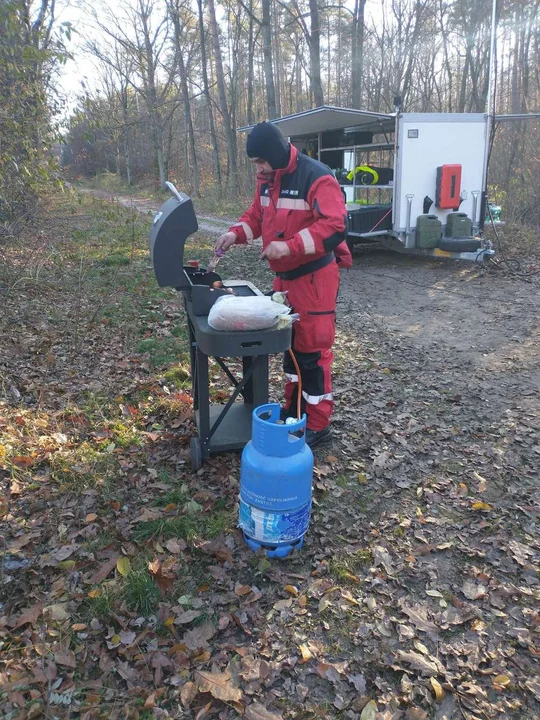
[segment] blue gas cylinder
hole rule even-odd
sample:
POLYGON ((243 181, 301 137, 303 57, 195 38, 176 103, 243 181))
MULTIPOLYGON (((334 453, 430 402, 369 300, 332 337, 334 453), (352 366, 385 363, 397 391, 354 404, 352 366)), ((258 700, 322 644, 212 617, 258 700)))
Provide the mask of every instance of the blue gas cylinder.
POLYGON ((264 548, 268 557, 283 557, 302 546, 304 536, 309 526, 312 496, 313 456, 312 451, 305 441, 306 416, 290 424, 280 423, 280 404, 267 404, 255 408, 252 417, 252 439, 245 447, 242 454, 240 492, 239 524, 248 546, 255 550, 264 548))

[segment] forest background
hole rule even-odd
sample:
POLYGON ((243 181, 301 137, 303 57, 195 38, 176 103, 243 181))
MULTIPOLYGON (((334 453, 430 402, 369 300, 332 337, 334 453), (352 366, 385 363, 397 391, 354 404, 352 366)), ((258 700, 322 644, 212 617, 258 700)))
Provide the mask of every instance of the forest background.
MULTIPOLYGON (((49 0, 7 0, 0 10, 1 37, 0 122, 0 213, 4 234, 12 234, 34 207, 40 189, 51 180, 58 181, 55 164, 58 160, 69 177, 117 191, 132 186, 156 192, 168 179, 216 209, 251 193, 252 179, 238 127, 326 104, 392 113, 395 95, 401 97, 403 110, 425 112, 485 112, 488 106, 492 8, 490 0, 469 3, 465 0, 335 0, 240 0, 122 0, 109 7, 100 3, 79 3, 74 24, 63 21, 59 5, 49 0), (80 91, 66 120, 59 77, 71 52, 70 81, 80 91), (90 80, 79 69, 83 60, 93 68, 90 80)), ((497 114, 531 113, 540 109, 540 37, 538 0, 506 0, 497 4, 492 106, 497 114)), ((540 223, 540 148, 539 121, 532 119, 498 126, 490 164, 490 200, 503 206, 506 218, 534 227, 540 223)))

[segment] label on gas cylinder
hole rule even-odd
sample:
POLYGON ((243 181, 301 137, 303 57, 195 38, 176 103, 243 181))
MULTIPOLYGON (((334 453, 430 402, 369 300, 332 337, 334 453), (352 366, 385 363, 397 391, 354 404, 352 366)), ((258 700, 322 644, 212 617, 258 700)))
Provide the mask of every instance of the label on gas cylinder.
POLYGON ((291 512, 282 511, 278 512, 268 512, 249 505, 240 498, 239 525, 246 535, 262 543, 277 544, 294 541, 302 537, 308 529, 310 517, 311 502, 298 509, 291 512))

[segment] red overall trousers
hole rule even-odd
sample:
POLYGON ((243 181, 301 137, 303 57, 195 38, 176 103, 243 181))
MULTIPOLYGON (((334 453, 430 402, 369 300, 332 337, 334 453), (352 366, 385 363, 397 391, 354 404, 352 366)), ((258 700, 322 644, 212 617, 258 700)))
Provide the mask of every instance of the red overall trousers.
MULTIPOLYGON (((339 269, 337 263, 333 262, 317 271, 289 281, 276 277, 274 281, 274 290, 287 291, 287 299, 294 312, 300 314, 300 319, 293 324, 292 348, 300 368, 302 384, 302 411, 307 413, 307 427, 314 431, 320 431, 326 428, 329 424, 334 405, 332 394, 331 369, 334 356, 331 349, 335 336, 335 318, 336 302, 339 284, 339 269)), ((296 416, 298 392, 298 379, 297 372, 289 353, 284 354, 284 370, 287 379, 285 389, 285 407, 291 416, 296 416)))

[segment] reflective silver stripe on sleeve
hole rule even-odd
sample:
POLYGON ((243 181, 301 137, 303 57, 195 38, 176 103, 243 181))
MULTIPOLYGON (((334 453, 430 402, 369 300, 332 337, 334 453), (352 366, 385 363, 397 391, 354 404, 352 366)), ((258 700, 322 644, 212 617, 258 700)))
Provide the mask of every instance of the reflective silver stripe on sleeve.
POLYGON ((302 395, 308 404, 316 405, 325 400, 333 400, 333 396, 332 393, 327 393, 322 395, 316 396, 307 394, 306 392, 302 391, 302 395))
POLYGON ((305 255, 315 254, 316 251, 315 244, 313 237, 309 229, 305 228, 299 232, 303 242, 305 255))
POLYGON ((237 223, 233 227, 237 226, 242 227, 245 233, 246 237, 248 243, 253 241, 254 237, 253 233, 249 225, 242 221, 237 223))
POLYGON ((270 198, 267 196, 261 196, 260 198, 260 202, 261 206, 265 207, 270 205, 270 198))

